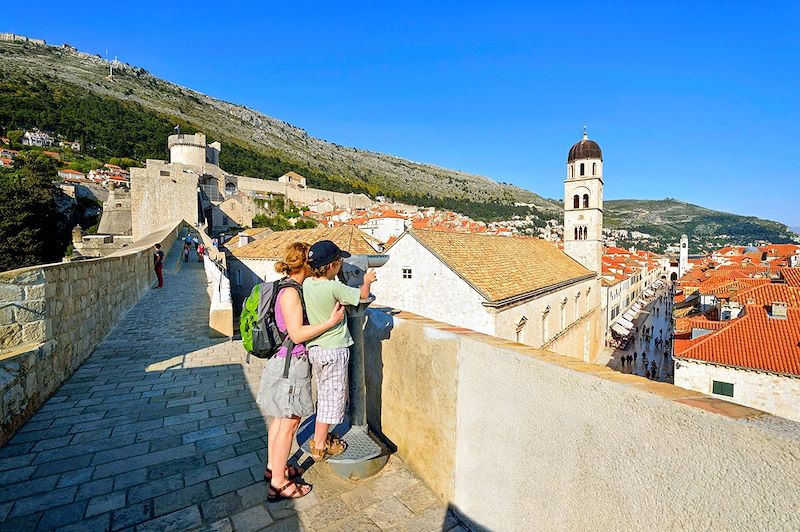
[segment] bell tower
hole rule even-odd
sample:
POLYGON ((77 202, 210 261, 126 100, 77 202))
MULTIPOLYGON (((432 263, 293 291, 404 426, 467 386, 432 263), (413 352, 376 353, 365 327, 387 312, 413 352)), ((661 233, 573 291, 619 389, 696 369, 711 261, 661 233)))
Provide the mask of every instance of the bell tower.
POLYGON ((572 146, 568 155, 564 195, 564 251, 571 257, 592 271, 601 272, 603 245, 602 233, 603 221, 603 162, 601 149, 597 143, 588 139, 587 127, 584 127, 583 139, 572 146))

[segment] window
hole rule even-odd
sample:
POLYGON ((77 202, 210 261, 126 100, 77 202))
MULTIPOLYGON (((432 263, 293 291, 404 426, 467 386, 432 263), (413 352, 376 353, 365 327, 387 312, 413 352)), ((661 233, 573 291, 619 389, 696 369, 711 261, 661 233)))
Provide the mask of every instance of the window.
POLYGON ((236 285, 237 287, 241 287, 242 285, 242 272, 241 270, 237 270, 236 273, 236 285))
POLYGON ((516 323, 515 338, 516 343, 524 343, 525 339, 525 327, 528 319, 524 316, 516 323))
POLYGON ((227 216, 223 216, 222 219, 222 224, 223 226, 227 226, 229 222, 229 220, 227 216))
POLYGON ((576 322, 580 316, 580 292, 575 295, 575 305, 574 310, 575 318, 576 322))
POLYGON ((160 176, 168 177, 170 176, 170 172, 168 171, 161 170, 160 172, 160 176))
POLYGON ((585 174, 585 165, 586 164, 582 163, 580 165, 580 176, 584 176, 585 174))
POLYGON ((575 227, 574 230, 574 239, 577 240, 579 239, 578 227, 575 227))
POLYGON ((560 310, 560 329, 563 330, 566 328, 566 309, 567 299, 566 297, 562 300, 560 310))
POLYGON ((542 344, 546 343, 548 338, 548 316, 551 307, 547 306, 542 313, 542 325, 541 334, 542 344))
POLYGON ((592 163, 592 175, 597 175, 596 170, 596 163, 592 163))
POLYGON ((588 194, 584 194, 583 197, 583 208, 588 208, 589 206, 589 196, 588 194))
POLYGON ((732 397, 734 396, 734 384, 720 381, 712 381, 712 393, 725 396, 732 397))
POLYGON ((402 268, 402 278, 405 279, 412 279, 412 269, 410 268, 402 268))
POLYGON ((569 177, 574 177, 574 169, 573 165, 570 165, 569 168, 569 177))
POLYGON ((580 206, 580 200, 579 195, 575 194, 573 200, 573 208, 579 208, 580 206))

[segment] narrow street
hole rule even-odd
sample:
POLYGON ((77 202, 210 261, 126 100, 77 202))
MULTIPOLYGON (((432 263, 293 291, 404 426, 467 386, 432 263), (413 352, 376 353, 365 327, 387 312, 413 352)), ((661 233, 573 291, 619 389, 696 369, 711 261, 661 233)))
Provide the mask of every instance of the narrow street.
POLYGON ((672 329, 672 303, 671 286, 667 284, 657 290, 654 296, 648 300, 640 315, 634 321, 635 327, 631 341, 626 350, 607 348, 609 361, 607 365, 623 373, 634 374, 664 382, 673 383, 673 363, 671 353, 672 329), (653 363, 655 363, 655 376, 649 375, 653 370, 653 363), (631 357, 631 363, 622 360, 626 357, 631 357))

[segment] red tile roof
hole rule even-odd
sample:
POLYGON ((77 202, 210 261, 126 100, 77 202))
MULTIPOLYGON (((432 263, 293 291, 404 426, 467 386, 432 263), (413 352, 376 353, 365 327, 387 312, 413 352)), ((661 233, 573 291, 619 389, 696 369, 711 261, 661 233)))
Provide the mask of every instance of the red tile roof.
POLYGON ((769 307, 756 305, 747 305, 745 315, 731 322, 728 326, 719 331, 701 337, 678 357, 730 366, 782 374, 800 375, 800 308, 788 308, 786 319, 773 318, 768 315, 769 307))
POLYGON ((788 285, 796 287, 800 287, 800 267, 796 267, 794 268, 782 268, 779 272, 781 277, 785 280, 788 285))
POLYGON ((791 307, 800 308, 800 287, 796 287, 781 283, 769 283, 744 290, 738 294, 738 300, 745 304, 753 304, 767 306, 776 301, 786 302, 791 307))

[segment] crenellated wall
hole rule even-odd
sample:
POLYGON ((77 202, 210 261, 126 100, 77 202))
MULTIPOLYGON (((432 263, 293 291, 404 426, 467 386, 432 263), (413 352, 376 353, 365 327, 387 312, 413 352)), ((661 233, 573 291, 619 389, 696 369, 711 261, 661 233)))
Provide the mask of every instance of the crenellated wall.
POLYGON ((159 242, 167 253, 185 223, 176 221, 161 227, 123 250, 104 258, 74 262, 37 266, 0 273, 0 442, 1 446, 14 432, 78 367, 101 341, 120 317, 134 305, 155 279, 152 266, 153 246, 159 242))
POLYGON ((365 334, 368 397, 370 424, 395 445, 399 454, 443 501, 449 503, 474 524, 494 530, 574 530, 753 529, 800 530, 800 424, 689 390, 616 372, 611 369, 390 309, 370 309, 365 334))

